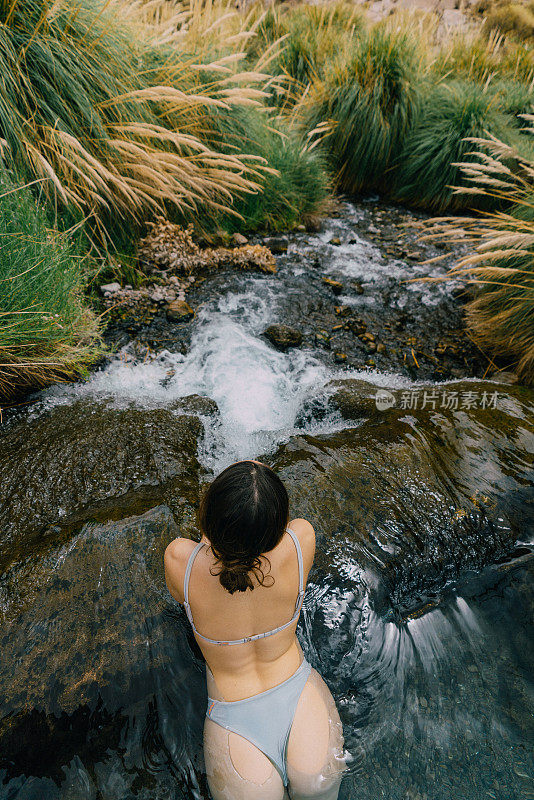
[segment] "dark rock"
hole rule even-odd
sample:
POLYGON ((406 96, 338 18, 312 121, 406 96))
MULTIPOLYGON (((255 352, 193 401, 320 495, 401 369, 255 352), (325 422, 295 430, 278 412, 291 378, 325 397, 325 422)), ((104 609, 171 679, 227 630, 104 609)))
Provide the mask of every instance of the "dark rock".
POLYGON ((68 531, 89 519, 118 519, 165 503, 177 514, 184 503, 196 502, 199 490, 199 465, 197 459, 197 442, 203 431, 202 425, 196 416, 177 416, 168 410, 116 409, 101 403, 79 401, 67 406, 59 406, 8 431, 0 440, 0 515, 2 519, 2 540, 0 544, 0 568, 5 568, 7 552, 12 560, 51 536, 62 538, 68 531))
POLYGON ((347 329, 351 331, 355 335, 359 336, 364 333, 365 333, 367 326, 364 320, 360 318, 356 318, 348 321, 346 324, 347 329))
POLYGON ((331 337, 327 330, 320 330, 315 333, 315 341, 316 345, 324 347, 328 349, 330 348, 330 341, 331 337))
POLYGON ((356 293, 360 295, 364 293, 364 289, 360 281, 355 281, 350 283, 351 287, 356 293))
POLYGON ((218 415, 219 411, 217 403, 211 398, 197 394, 193 394, 180 398, 170 406, 170 410, 175 411, 181 411, 184 413, 205 416, 213 416, 218 415))
POLYGON ((287 252, 288 246, 288 238, 285 236, 271 236, 263 239, 263 245, 269 249, 273 254, 283 254, 287 252))
POLYGON ((339 281, 334 280, 327 277, 323 277, 322 282, 333 291, 334 295, 340 295, 343 290, 343 284, 339 281))
POLYGON ((281 324, 275 324, 268 327, 262 334, 278 349, 283 351, 292 347, 298 347, 302 342, 303 337, 301 332, 289 326, 281 324))
POLYGON ((334 354, 334 361, 339 364, 344 363, 347 361, 347 356, 345 353, 341 352, 337 352, 335 353, 334 354))
POLYGON ((167 306, 167 319, 174 322, 186 322, 190 320, 194 317, 194 311, 185 300, 175 300, 167 306))
POLYGON ((330 405, 340 413, 343 419, 348 420, 355 420, 370 416, 377 413, 375 398, 377 388, 368 382, 356 379, 348 379, 344 380, 336 380, 331 382, 327 385, 327 389, 334 390, 330 397, 330 405))
POLYGON ((336 315, 344 317, 349 316, 351 312, 351 307, 347 305, 340 305, 342 306, 337 306, 335 307, 335 311, 336 315))

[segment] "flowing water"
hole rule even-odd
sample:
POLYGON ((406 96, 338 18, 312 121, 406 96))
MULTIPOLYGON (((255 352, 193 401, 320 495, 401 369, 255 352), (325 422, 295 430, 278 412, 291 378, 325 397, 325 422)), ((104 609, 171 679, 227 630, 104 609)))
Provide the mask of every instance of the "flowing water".
MULTIPOLYGON (((188 354, 164 351, 143 364, 131 346, 84 384, 52 388, 29 412, 6 427, 2 454, 21 469, 15 484, 4 491, 4 538, 0 586, 1 622, 0 797, 4 800, 177 800, 208 797, 202 759, 202 725, 206 698, 202 662, 181 608, 168 597, 162 574, 162 553, 173 536, 192 533, 197 490, 210 475, 238 458, 261 457, 276 469, 288 485, 294 514, 312 519, 318 534, 317 559, 311 574, 298 634, 307 656, 328 682, 338 703, 352 760, 339 797, 357 800, 527 800, 534 797, 532 701, 533 520, 532 509, 532 393, 513 387, 492 386, 499 394, 497 408, 400 408, 400 395, 420 389, 402 376, 373 372, 357 373, 330 366, 314 348, 277 352, 259 336, 291 299, 302 261, 288 262, 277 277, 231 276, 198 313, 188 354), (347 422, 329 401, 331 379, 342 377, 389 389, 397 398, 396 407, 347 422), (183 421, 180 399, 195 393, 217 401, 219 416, 200 415, 204 426, 196 454, 185 450, 185 427, 165 440, 175 418, 183 421), (140 456, 125 480, 104 446, 112 440, 117 462, 140 456), (92 486, 95 463, 102 478, 92 486)), ((364 274, 379 282, 384 268, 372 248, 359 240, 337 253, 332 273, 364 274)), ((461 392, 490 393, 491 383, 462 382, 461 392)), ((320 235, 298 246, 302 255, 322 244, 320 235)), ((424 289, 420 301, 430 306, 435 296, 424 289)))

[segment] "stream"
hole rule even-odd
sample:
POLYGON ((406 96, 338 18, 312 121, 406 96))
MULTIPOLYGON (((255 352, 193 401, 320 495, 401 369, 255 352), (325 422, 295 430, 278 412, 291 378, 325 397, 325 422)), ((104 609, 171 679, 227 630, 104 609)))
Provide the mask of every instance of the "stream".
MULTIPOLYGON (((194 536, 199 493, 212 475, 239 458, 261 458, 278 472, 288 487, 293 515, 309 518, 317 531, 317 551, 297 632, 306 656, 325 678, 339 706, 351 759, 339 796, 344 800, 530 800, 534 797, 533 652, 534 515, 533 510, 533 391, 472 376, 438 383, 404 373, 337 363, 309 335, 301 348, 277 351, 261 334, 269 324, 316 318, 321 306, 305 289, 307 262, 320 253, 328 275, 378 284, 409 276, 400 260, 388 272, 374 247, 353 233, 352 211, 312 236, 292 235, 276 276, 226 272, 214 277, 198 308, 187 348, 163 347, 146 359, 132 340, 84 383, 56 385, 7 418, 0 433, 0 643, 0 800, 184 800, 209 797, 203 764, 202 729, 206 697, 202 660, 181 607, 168 596, 162 573, 163 551, 175 535, 194 536), (335 251, 328 243, 333 233, 343 240, 335 251), (386 408, 376 403, 376 393, 386 393, 386 408)), ((412 283, 388 292, 386 303, 431 314, 446 288, 412 283)), ((362 308, 379 303, 367 287, 363 295, 342 295, 342 302, 362 308)))

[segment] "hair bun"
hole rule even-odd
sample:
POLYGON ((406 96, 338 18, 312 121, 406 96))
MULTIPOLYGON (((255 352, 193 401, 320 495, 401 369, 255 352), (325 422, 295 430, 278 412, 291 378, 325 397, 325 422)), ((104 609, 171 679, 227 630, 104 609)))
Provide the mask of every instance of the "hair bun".
POLYGON ((244 592, 248 589, 253 589, 254 585, 250 573, 253 569, 253 564, 236 561, 226 562, 221 558, 222 563, 221 568, 218 574, 221 585, 231 594, 237 591, 244 592))

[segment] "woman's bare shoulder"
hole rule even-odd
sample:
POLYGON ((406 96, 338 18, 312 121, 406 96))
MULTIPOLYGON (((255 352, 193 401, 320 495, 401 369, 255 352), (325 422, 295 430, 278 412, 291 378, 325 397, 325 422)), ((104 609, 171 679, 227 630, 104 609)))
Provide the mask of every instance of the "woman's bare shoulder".
POLYGON ((165 551, 164 557, 165 575, 167 586, 172 596, 179 602, 183 602, 183 583, 185 575, 186 564, 191 553, 196 545, 193 540, 182 537, 178 537, 169 543, 165 551))
POLYGON ((289 526, 297 536, 303 552, 304 559, 309 562, 310 566, 314 556, 315 550, 315 532, 313 527, 310 522, 302 518, 295 518, 289 524, 289 526))

